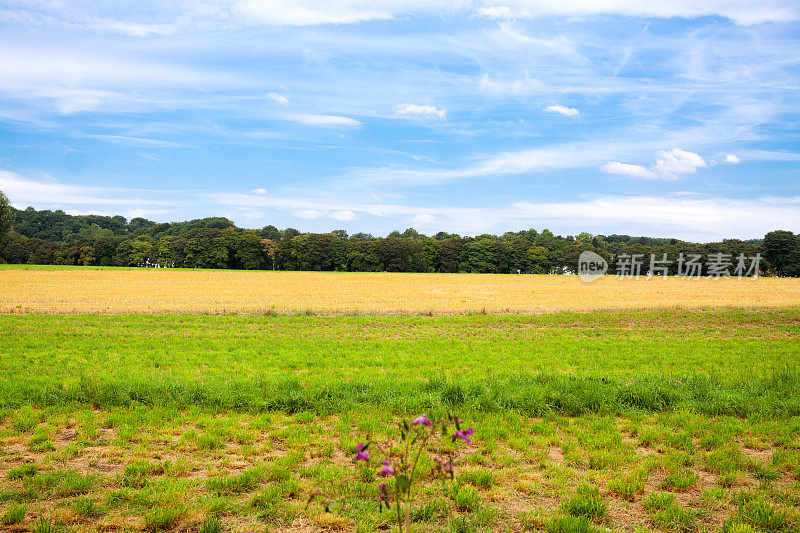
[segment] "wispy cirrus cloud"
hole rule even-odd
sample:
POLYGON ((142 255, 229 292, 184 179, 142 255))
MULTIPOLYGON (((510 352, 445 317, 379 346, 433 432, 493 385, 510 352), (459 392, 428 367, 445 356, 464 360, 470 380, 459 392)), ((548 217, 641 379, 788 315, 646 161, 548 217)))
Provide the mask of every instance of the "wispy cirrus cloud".
POLYGON ((290 103, 289 102, 288 98, 283 95, 279 93, 274 92, 270 92, 268 95, 269 98, 278 103, 284 106, 288 105, 290 103))
POLYGON ((668 0, 661 2, 631 2, 623 0, 611 0, 600 2, 589 0, 581 0, 569 2, 556 2, 545 0, 505 0, 502 7, 483 8, 482 14, 495 17, 578 16, 607 15, 619 15, 641 17, 682 17, 689 18, 707 16, 721 16, 743 25, 759 24, 766 22, 785 22, 797 20, 800 16, 800 10, 797 6, 778 0, 756 5, 743 0, 734 0, 727 2, 694 2, 683 0, 668 0))
MULTIPOLYGON (((360 1, 329 1, 321 2, 305 0, 237 0, 232 3, 232 13, 249 20, 269 25, 304 26, 311 26, 325 24, 352 24, 369 21, 390 19, 401 12, 402 6, 383 5, 372 2, 360 1)), ((405 2, 407 6, 412 2, 405 2)))
POLYGON ((290 121, 309 126, 332 127, 343 127, 352 128, 361 127, 363 123, 350 117, 334 115, 306 114, 299 114, 297 115, 290 115, 286 117, 290 121))
POLYGON ((133 84, 138 87, 168 84, 172 86, 225 85, 237 82, 236 76, 226 78, 206 69, 194 68, 181 64, 172 64, 151 59, 144 60, 134 57, 123 58, 100 52, 83 50, 78 54, 50 50, 34 45, 18 50, 0 49, 0 61, 3 65, 3 71, 0 77, 0 89, 12 89, 39 90, 44 87, 59 86, 74 89, 83 85, 125 88, 133 84))
POLYGON ((353 170, 346 180, 356 186, 361 186, 360 177, 367 183, 395 183, 411 186, 446 183, 450 181, 478 178, 488 178, 568 169, 596 167, 606 161, 601 167, 602 172, 646 180, 658 180, 673 181, 684 175, 694 173, 697 169, 708 166, 704 159, 695 153, 676 148, 666 151, 657 151, 658 159, 651 167, 608 160, 609 155, 636 156, 652 151, 658 145, 664 142, 661 136, 653 139, 622 141, 583 141, 571 143, 555 144, 524 150, 504 152, 476 157, 474 163, 448 168, 432 168, 423 170, 410 168, 362 168, 353 170))
POLYGON ((185 144, 176 142, 156 139, 134 137, 115 135, 92 134, 84 136, 87 138, 123 145, 144 147, 153 148, 178 148, 186 146, 185 144))
POLYGON ((260 197, 235 193, 214 195, 219 204, 249 211, 263 209, 266 217, 274 210, 290 211, 300 218, 315 219, 352 220, 336 216, 341 212, 353 213, 352 219, 363 220, 370 217, 389 218, 414 226, 423 231, 448 231, 472 235, 512 227, 548 227, 563 233, 583 231, 590 227, 596 233, 608 232, 614 228, 624 228, 627 233, 678 237, 690 240, 705 241, 731 237, 750 238, 761 236, 775 227, 795 227, 800 224, 799 197, 778 198, 772 197, 744 200, 704 195, 671 195, 659 197, 639 195, 595 195, 569 201, 521 201, 485 207, 457 207, 437 205, 413 205, 398 203, 366 203, 355 200, 332 201, 312 198, 284 196, 260 197))
POLYGON ((478 0, 454 3, 450 0, 393 0, 389 2, 376 2, 368 0, 233 0, 162 3, 156 8, 148 3, 121 0, 112 4, 86 4, 80 11, 55 2, 11 5, 5 9, 4 16, 10 20, 41 24, 58 22, 122 33, 133 36, 169 35, 177 28, 205 25, 257 24, 271 26, 345 25, 393 19, 404 15, 436 13, 440 14, 471 13, 490 18, 534 17, 586 17, 600 15, 618 15, 630 17, 691 18, 707 16, 725 17, 738 24, 749 25, 770 22, 784 23, 800 19, 800 10, 795 3, 779 0, 765 0, 757 5, 743 0, 729 0, 725 2, 693 2, 685 0, 665 0, 661 2, 631 2, 623 0, 555 2, 548 0, 505 0, 499 4, 478 0), (148 20, 141 15, 158 14, 157 21, 148 20))
POLYGON ((155 35, 160 36, 172 35, 180 31, 181 25, 177 23, 161 24, 143 23, 127 22, 122 20, 104 19, 96 19, 89 19, 87 25, 93 29, 98 31, 117 32, 128 36, 139 37, 147 37, 155 35))
MULTIPOLYGON (((392 0, 388 2, 295 0, 167 2, 121 0, 117 2, 7 2, 0 10, 0 152, 4 166, 20 174, 58 177, 52 187, 91 183, 163 183, 165 188, 214 190, 229 182, 235 190, 256 191, 277 204, 247 211, 247 220, 256 222, 261 211, 271 224, 315 230, 338 224, 377 233, 391 224, 452 224, 453 228, 477 227, 480 217, 511 225, 551 225, 555 218, 513 217, 500 211, 523 213, 521 201, 542 210, 574 200, 576 191, 589 195, 626 190, 646 198, 671 197, 678 186, 685 192, 742 195, 797 195, 797 114, 799 5, 776 0, 763 3, 666 1, 662 3, 509 1, 392 0), (87 154, 79 172, 68 149, 87 154), (729 154, 748 163, 748 178, 729 154), (710 179, 681 181, 699 171, 710 179), (486 210, 471 210, 478 197, 486 210), (620 183, 620 174, 636 181, 620 183)), ((156 194, 120 187, 121 193, 63 188, 65 202, 98 197, 102 208, 118 198, 180 203, 161 219, 220 215, 220 203, 189 192, 156 194)), ((610 231, 618 234, 636 222, 620 221, 610 231)), ((86 205, 67 203, 72 209, 86 210, 86 205)), ((55 193, 47 207, 59 207, 55 193)))
POLYGON ((359 226, 372 221, 387 221, 398 226, 412 225, 426 232, 447 231, 471 235, 513 228, 548 227, 563 234, 589 230, 595 233, 607 233, 619 229, 628 233, 678 237, 690 240, 703 241, 734 237, 745 238, 759 237, 777 227, 798 227, 800 223, 800 196, 781 197, 765 196, 746 200, 699 194, 674 194, 662 196, 636 195, 585 195, 571 200, 555 201, 523 199, 478 207, 461 207, 444 204, 394 202, 371 202, 363 198, 363 194, 334 198, 324 195, 272 194, 259 190, 248 192, 176 190, 69 185, 43 178, 35 179, 0 170, 0 189, 6 192, 14 206, 21 208, 31 205, 41 208, 65 208, 76 214, 122 214, 128 216, 158 215, 161 220, 176 220, 176 211, 190 205, 214 213, 224 212, 246 224, 269 223, 279 212, 299 221, 316 221, 332 226, 352 222, 359 226))
POLYGON ((81 206, 84 211, 88 208, 105 211, 112 206, 121 211, 126 211, 131 208, 149 207, 148 211, 161 214, 169 212, 163 208, 170 206, 174 208, 185 204, 181 197, 184 193, 180 191, 135 189, 130 188, 72 185, 49 179, 34 179, 12 172, 0 170, 0 188, 8 197, 13 205, 19 208, 33 206, 42 209, 58 209, 71 206, 81 206))
POLYGON ((482 16, 493 19, 507 19, 526 14, 513 11, 510 6, 492 6, 480 7, 477 9, 477 13, 482 16))

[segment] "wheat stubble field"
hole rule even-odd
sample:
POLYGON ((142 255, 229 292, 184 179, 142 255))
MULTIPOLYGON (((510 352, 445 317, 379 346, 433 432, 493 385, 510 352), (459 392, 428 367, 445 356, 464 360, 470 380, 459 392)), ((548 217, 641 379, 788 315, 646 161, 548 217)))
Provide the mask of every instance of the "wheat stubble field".
POLYGON ((232 313, 259 314, 269 312, 283 313, 346 314, 360 313, 401 314, 532 313, 562 311, 588 311, 610 309, 800 306, 800 281, 786 278, 736 279, 661 279, 619 280, 612 276, 586 284, 574 276, 465 274, 429 274, 164 270, 144 269, 26 269, 6 267, 1 270, 0 312, 131 314, 136 313, 232 313))
POLYGON ((476 431, 468 446, 444 438, 437 444, 455 455, 455 483, 444 492, 425 466, 411 520, 415 531, 590 533, 607 531, 687 533, 791 533, 800 528, 800 281, 790 279, 602 281, 586 285, 574 277, 123 270, 2 270, 0 279, 0 531, 150 531, 251 532, 390 531, 394 515, 378 512, 378 472, 383 458, 376 450, 367 464, 353 462, 356 446, 369 435, 379 440, 398 434, 394 421, 424 413, 435 419, 454 411, 476 431))

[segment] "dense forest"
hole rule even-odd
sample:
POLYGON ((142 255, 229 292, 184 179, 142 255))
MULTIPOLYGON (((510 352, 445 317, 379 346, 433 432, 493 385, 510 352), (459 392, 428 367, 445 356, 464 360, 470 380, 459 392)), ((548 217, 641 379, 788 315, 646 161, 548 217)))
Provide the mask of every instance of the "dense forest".
POLYGON ((11 224, 4 243, 0 240, 0 257, 8 263, 27 264, 91 265, 337 271, 444 272, 557 274, 576 271, 579 254, 588 249, 606 258, 614 274, 615 260, 622 254, 642 254, 645 259, 644 274, 651 254, 660 259, 664 253, 671 262, 670 273, 675 275, 679 254, 731 254, 734 263, 740 254, 750 257, 760 252, 762 274, 800 276, 800 236, 788 231, 771 231, 764 239, 746 241, 731 239, 705 244, 686 242, 677 239, 587 234, 559 236, 546 229, 539 231, 532 229, 502 234, 467 237, 441 232, 429 237, 411 229, 381 237, 360 233, 350 235, 342 230, 325 233, 304 233, 292 228, 280 230, 272 225, 257 229, 242 229, 226 218, 208 218, 176 223, 159 223, 141 218, 127 219, 121 216, 69 215, 61 211, 27 209, 18 210, 9 207, 11 224))

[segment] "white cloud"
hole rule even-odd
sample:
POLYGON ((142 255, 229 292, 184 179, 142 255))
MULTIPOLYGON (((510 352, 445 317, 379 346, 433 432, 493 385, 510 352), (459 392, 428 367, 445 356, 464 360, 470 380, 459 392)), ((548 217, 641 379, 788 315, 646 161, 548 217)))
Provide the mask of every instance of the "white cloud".
POLYGON ((549 112, 560 114, 571 118, 575 118, 579 116, 579 110, 575 108, 571 108, 560 105, 550 105, 546 107, 545 106, 544 111, 549 112))
POLYGON ((508 6, 490 6, 486 7, 482 7, 478 8, 478 13, 482 16, 489 18, 496 19, 509 19, 514 17, 515 15, 511 8, 508 6))
POLYGON ((575 16, 614 15, 668 18, 677 17, 692 18, 706 16, 723 16, 741 25, 749 25, 767 22, 788 22, 800 19, 800 7, 795 3, 782 0, 768 0, 756 3, 746 0, 713 0, 699 2, 695 0, 664 0, 657 2, 650 1, 606 0, 600 1, 590 0, 557 1, 551 0, 505 0, 511 11, 530 14, 532 16, 575 16))
POLYGON ((629 196, 616 196, 600 197, 572 202, 538 203, 519 202, 514 206, 520 216, 540 217, 545 220, 562 220, 576 228, 589 227, 625 228, 622 232, 640 233, 659 236, 673 236, 699 241, 735 237, 746 238, 759 237, 777 227, 800 228, 800 212, 792 213, 796 198, 739 200, 692 195, 688 197, 677 195, 665 197, 629 196))
POLYGON ((288 105, 289 101, 285 96, 275 92, 270 92, 268 95, 269 98, 278 103, 284 106, 288 105))
MULTIPOLYGON (((681 141, 704 146, 718 142, 729 142, 737 139, 742 130, 734 131, 734 125, 725 123, 718 126, 697 128, 668 130, 654 134, 642 135, 634 131, 625 137, 612 141, 605 140, 585 141, 548 145, 537 148, 486 155, 476 155, 474 163, 453 168, 430 168, 426 169, 392 166, 353 169, 347 177, 336 184, 342 187, 372 185, 390 183, 405 187, 444 183, 457 180, 554 171, 561 169, 600 167, 603 172, 622 175, 637 179, 674 181, 685 175, 710 165, 698 154, 677 148, 666 151, 656 151, 660 147, 681 141), (655 150, 658 160, 649 167, 621 162, 612 158, 637 158, 655 150)), ((747 151, 748 159, 795 161, 800 161, 800 154, 791 152, 761 151, 747 151)))
POLYGON ((102 103, 101 99, 93 97, 77 97, 73 98, 62 98, 57 104, 58 112, 63 115, 69 115, 91 111, 92 111, 100 107, 102 103))
POLYGON ((359 121, 349 117, 334 115, 302 114, 300 115, 292 115, 286 118, 293 121, 304 125, 315 126, 340 127, 359 127, 364 125, 359 121))
POLYGON ((142 146, 152 148, 178 148, 186 146, 180 143, 169 141, 154 139, 131 137, 127 136, 111 135, 89 134, 82 137, 104 141, 116 144, 135 146, 142 146))
POLYGON ((697 168, 704 168, 708 166, 705 160, 699 154, 675 148, 669 151, 661 151, 654 167, 655 173, 664 179, 678 179, 680 175, 692 174, 696 173, 697 168))
POLYGON ((86 216, 90 215, 105 216, 111 217, 112 216, 121 215, 129 219, 140 217, 146 218, 152 216, 166 213, 166 211, 162 209, 150 209, 134 208, 134 209, 110 211, 109 210, 91 209, 86 210, 78 209, 65 209, 64 212, 69 215, 78 216, 86 216))
POLYGON ((733 154, 726 154, 725 157, 725 162, 732 164, 737 164, 741 162, 740 158, 733 154))
POLYGON ((356 219, 356 215, 353 211, 347 210, 342 210, 340 211, 335 211, 330 214, 329 217, 336 220, 344 221, 348 221, 356 219))
POLYGON ((59 209, 71 206, 122 206, 126 207, 146 205, 155 206, 180 205, 179 201, 170 197, 170 191, 150 191, 139 189, 82 186, 61 183, 54 180, 34 180, 12 172, 0 170, 0 188, 15 206, 21 208, 32 206, 42 209, 59 209))
POLYGON ((263 188, 256 188, 258 189, 253 189, 251 192, 255 194, 259 194, 263 195, 267 194, 267 189, 263 188))
MULTIPOLYGON (((302 218, 319 218, 327 216, 333 211, 346 210, 358 215, 395 220, 405 217, 413 224, 433 230, 472 234, 506 231, 511 228, 546 227, 565 233, 588 231, 595 233, 619 232, 706 241, 735 237, 756 238, 777 227, 800 228, 800 212, 797 208, 800 197, 738 200, 700 195, 674 195, 662 197, 642 196, 597 196, 568 201, 522 201, 502 205, 482 207, 419 206, 396 203, 363 203, 357 200, 336 200, 286 196, 256 197, 250 195, 231 193, 208 195, 209 199, 225 206, 234 206, 240 209, 267 207, 287 212, 302 218)), ((368 217, 361 229, 369 229, 368 217)))
POLYGON ((162 215, 168 212, 163 209, 156 209, 134 208, 122 212, 122 215, 129 219, 139 217, 144 218, 151 217, 155 215, 162 215))
POLYGON ((0 77, 0 90, 30 89, 40 94, 44 87, 60 86, 66 90, 72 90, 85 84, 102 84, 128 89, 132 86, 137 87, 168 84, 172 85, 191 86, 201 84, 221 84, 222 77, 215 79, 214 73, 181 66, 116 57, 111 54, 93 53, 70 53, 26 47, 20 50, 0 49, 0 62, 3 66, 3 71, 0 77))
POLYGON ((257 220, 259 212, 263 218, 265 209, 276 210, 303 219, 362 220, 360 230, 372 231, 377 221, 395 221, 405 219, 414 224, 431 230, 475 234, 486 232, 502 232, 513 228, 546 227, 565 233, 588 231, 595 233, 619 232, 657 236, 667 236, 703 241, 734 237, 755 239, 778 227, 800 230, 800 197, 770 197, 741 200, 695 194, 678 194, 660 197, 646 196, 597 196, 565 201, 522 201, 485 207, 461 207, 370 202, 357 196, 333 198, 327 197, 285 196, 245 193, 175 191, 76 186, 45 180, 33 180, 8 171, 0 171, 0 189, 6 193, 15 207, 64 208, 76 213, 119 213, 129 217, 160 215, 162 220, 174 220, 179 217, 175 209, 190 206, 206 217, 233 209, 237 214, 250 220, 257 220))
MULTIPOLYGON (((158 57, 151 60, 129 57, 117 47, 117 53, 102 51, 68 50, 68 45, 59 45, 48 51, 37 43, 26 43, 13 50, 0 48, 0 101, 27 103, 36 115, 51 114, 54 110, 61 115, 72 115, 89 112, 119 112, 127 114, 158 109, 188 107, 190 103, 182 92, 200 87, 222 91, 235 87, 240 89, 252 86, 247 74, 211 69, 206 70, 179 64, 168 64, 158 57)), ((192 100, 191 105, 208 108, 215 98, 229 98, 211 96, 207 93, 192 100)))
POLYGON ((411 115, 434 116, 442 119, 446 119, 446 109, 442 107, 441 109, 431 105, 421 105, 407 103, 399 105, 395 115, 411 115))
POLYGON ((107 216, 113 216, 119 214, 110 211, 92 210, 68 209, 64 210, 64 212, 69 215, 76 216, 86 216, 90 215, 107 216))
POLYGON ((170 35, 176 33, 180 27, 176 24, 144 24, 128 22, 117 20, 95 19, 89 23, 89 26, 96 30, 114 32, 136 37, 148 37, 152 35, 170 35))
POLYGON ((588 143, 581 142, 563 144, 512 152, 505 152, 480 158, 476 163, 458 168, 421 170, 405 168, 386 168, 358 169, 342 185, 348 184, 362 186, 365 182, 372 184, 393 182, 405 186, 411 186, 445 182, 454 180, 549 171, 566 168, 578 168, 596 165, 607 159, 609 153, 627 154, 640 151, 641 147, 634 147, 628 143, 588 143))
POLYGON ((704 168, 709 165, 701 156, 695 153, 677 148, 671 150, 658 152, 659 157, 651 167, 647 168, 641 165, 623 163, 616 161, 610 161, 601 167, 601 171, 610 174, 620 175, 637 179, 674 181, 680 179, 682 175, 695 174, 698 168, 704 168))
POLYGON ((233 12, 261 23, 272 25, 299 26, 305 26, 325 24, 351 24, 373 20, 390 19, 397 13, 401 12, 405 6, 392 6, 380 7, 372 2, 347 0, 343 1, 329 0, 320 1, 316 0, 239 0, 233 2, 233 12))
MULTIPOLYGON (((357 217, 356 213, 350 210, 330 210, 326 204, 318 202, 317 203, 304 201, 300 201, 297 205, 318 205, 319 209, 302 209, 293 211, 293 215, 299 218, 312 220, 326 217, 334 220, 343 221, 349 221, 353 220, 357 217)), ((279 200, 278 205, 282 204, 287 205, 295 203, 293 202, 280 202, 279 200)), ((272 207, 278 207, 274 205, 272 207)))
POLYGON ((182 30, 190 31, 198 27, 228 28, 234 25, 306 26, 330 24, 353 24, 398 18, 404 15, 423 14, 439 16, 462 13, 476 13, 481 16, 498 19, 507 19, 515 17, 554 16, 583 17, 599 15, 654 18, 718 16, 725 17, 743 26, 768 22, 784 23, 800 20, 800 6, 790 0, 762 0, 756 3, 748 0, 664 0, 657 2, 641 0, 580 0, 566 1, 544 0, 503 0, 499 5, 483 0, 320 0, 210 0, 191 2, 120 1, 114 2, 88 2, 75 6, 59 2, 14 2, 4 10, 4 17, 12 23, 38 25, 59 24, 140 37, 155 35, 170 35, 182 30))
POLYGON ((657 175, 652 171, 641 165, 633 164, 628 164, 615 161, 611 161, 602 166, 601 170, 606 173, 625 176, 637 179, 658 179, 657 175))
POLYGON ((422 214, 415 215, 412 219, 412 223, 424 227, 429 227, 436 222, 436 217, 428 213, 420 213, 422 214))
POLYGON ((316 219, 321 217, 327 214, 328 210, 308 209, 303 209, 305 210, 300 210, 293 213, 295 217, 306 219, 316 219))

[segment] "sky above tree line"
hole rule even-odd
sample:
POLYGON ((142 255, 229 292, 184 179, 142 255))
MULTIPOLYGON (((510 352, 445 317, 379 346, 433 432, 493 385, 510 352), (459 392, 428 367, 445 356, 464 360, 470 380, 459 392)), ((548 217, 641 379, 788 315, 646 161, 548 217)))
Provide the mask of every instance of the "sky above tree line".
POLYGON ((410 227, 429 234, 444 231, 469 235, 546 227, 557 233, 631 234, 708 241, 726 237, 759 238, 773 229, 800 231, 800 5, 794 1, 710 1, 664 0, 659 2, 515 0, 509 1, 228 0, 189 2, 0 0, 0 188, 17 208, 60 209, 72 214, 118 214, 167 222, 222 215, 245 227, 279 226, 318 232, 342 229, 383 235, 410 227))

